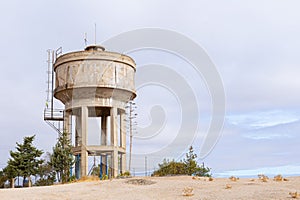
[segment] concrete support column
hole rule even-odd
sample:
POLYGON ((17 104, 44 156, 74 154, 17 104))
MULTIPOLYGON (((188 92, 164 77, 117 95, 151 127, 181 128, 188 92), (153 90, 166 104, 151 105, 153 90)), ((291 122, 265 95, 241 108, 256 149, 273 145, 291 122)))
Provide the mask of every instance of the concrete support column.
POLYGON ((118 140, 117 133, 117 108, 113 107, 110 110, 110 121, 111 137, 111 145, 114 146, 118 146, 118 143, 117 138, 118 140))
MULTIPOLYGON (((126 149, 126 129, 125 116, 126 118, 125 114, 125 111, 123 110, 121 110, 120 115, 120 127, 121 131, 120 129, 121 137, 120 136, 121 140, 121 147, 125 149, 126 149)), ((124 173, 126 170, 126 154, 121 154, 121 164, 120 169, 121 167, 121 173, 124 173)))
POLYGON ((119 168, 118 163, 119 165, 118 152, 117 147, 115 147, 113 153, 113 160, 112 158, 113 162, 113 176, 115 179, 118 175, 118 170, 119 168))
POLYGON ((103 155, 101 156, 102 164, 102 177, 105 175, 107 175, 107 155, 103 155))
POLYGON ((88 108, 86 107, 82 107, 81 110, 81 117, 80 115, 81 121, 80 119, 81 123, 81 160, 80 165, 81 177, 86 176, 88 171, 88 153, 86 149, 87 141, 88 135, 87 137, 88 129, 87 131, 88 119, 88 108))
POLYGON ((107 116, 103 116, 105 115, 101 116, 101 145, 107 145, 107 116))
POLYGON ((122 110, 120 113, 120 128, 121 138, 120 136, 121 140, 121 146, 122 148, 126 148, 126 129, 125 116, 126 118, 125 113, 126 112, 122 110))
MULTIPOLYGON (((80 115, 76 115, 75 120, 75 147, 77 147, 81 145, 81 133, 82 135, 81 126, 81 115, 79 114, 80 115)), ((81 176, 80 169, 81 165, 81 161, 80 160, 81 154, 77 154, 75 157, 75 175, 78 180, 81 176)), ((81 113, 80 111, 79 113, 81 113)))
POLYGON ((112 176, 115 177, 118 175, 118 151, 117 147, 118 147, 117 125, 117 109, 116 107, 112 107, 110 110, 110 119, 111 127, 110 125, 111 131, 111 144, 114 148, 113 147, 112 160, 112 176))
POLYGON ((81 144, 81 137, 82 133, 81 122, 81 115, 77 115, 79 116, 76 116, 75 123, 75 147, 80 146, 81 144))
MULTIPOLYGON (((102 117, 101 115, 101 145, 107 145, 107 116, 103 115, 102 117)), ((102 155, 101 157, 102 165, 102 169, 100 171, 103 173, 99 176, 101 177, 105 177, 103 176, 108 175, 107 172, 108 163, 107 162, 107 155, 102 155)))
POLYGON ((80 177, 80 155, 79 154, 75 156, 75 175, 76 179, 79 179, 80 177))
POLYGON ((71 125, 70 120, 71 122, 71 117, 70 112, 69 112, 65 110, 64 113, 64 117, 63 128, 63 132, 67 133, 68 134, 68 138, 71 142, 71 125))
POLYGON ((125 173, 126 171, 126 154, 121 154, 121 173, 125 173))

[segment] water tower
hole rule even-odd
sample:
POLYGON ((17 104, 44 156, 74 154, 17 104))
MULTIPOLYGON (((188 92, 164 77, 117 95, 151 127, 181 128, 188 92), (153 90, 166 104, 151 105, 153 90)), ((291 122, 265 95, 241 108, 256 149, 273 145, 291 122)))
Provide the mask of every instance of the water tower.
POLYGON ((59 100, 65 105, 63 119, 63 130, 68 133, 74 144, 73 153, 75 157, 75 173, 77 178, 88 175, 88 156, 99 156, 101 159, 101 164, 100 171, 101 175, 110 175, 115 178, 118 174, 126 171, 126 137, 125 108, 127 103, 136 97, 134 79, 136 68, 134 60, 128 56, 118 53, 105 51, 104 47, 95 45, 91 45, 86 47, 84 51, 79 51, 63 54, 57 57, 53 64, 53 69, 55 73, 55 88, 53 94, 55 98, 59 100), (88 130, 90 117, 99 121, 99 130, 97 143, 89 144, 88 140, 88 136, 91 130, 88 130))

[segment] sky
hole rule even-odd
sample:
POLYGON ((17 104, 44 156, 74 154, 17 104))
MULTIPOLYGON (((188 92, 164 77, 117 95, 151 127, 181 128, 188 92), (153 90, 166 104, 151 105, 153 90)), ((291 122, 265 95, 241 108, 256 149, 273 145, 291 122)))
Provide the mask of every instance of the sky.
MULTIPOLYGON (((170 31, 188 38, 204 50, 214 65, 222 82, 225 98, 225 111, 223 128, 215 145, 209 153, 198 160, 211 168, 214 176, 225 176, 229 174, 245 175, 255 175, 259 173, 266 173, 289 175, 300 175, 299 145, 300 115, 299 103, 300 99, 300 61, 299 57, 300 47, 300 14, 298 10, 300 2, 296 0, 259 0, 243 1, 233 0, 223 1, 219 0, 205 1, 201 0, 179 1, 164 0, 98 1, 83 0, 73 1, 12 1, 0 1, 0 18, 1 22, 0 41, 0 89, 1 93, 0 104, 0 168, 4 168, 9 157, 9 151, 14 149, 16 142, 21 142, 24 136, 36 135, 35 145, 47 152, 55 145, 57 134, 43 120, 43 110, 45 106, 46 92, 47 49, 55 49, 62 47, 63 53, 85 49, 84 33, 87 33, 88 44, 94 43, 94 28, 96 23, 96 39, 98 44, 107 44, 119 35, 134 30, 153 28, 170 31)), ((204 74, 198 75, 189 60, 184 60, 181 55, 159 49, 148 49, 141 45, 141 49, 125 52, 136 61, 137 103, 138 122, 133 151, 137 158, 132 161, 136 172, 142 172, 144 168, 144 157, 148 158, 148 170, 154 170, 164 157, 181 160, 189 146, 193 145, 196 154, 200 155, 202 146, 206 138, 213 116, 213 94, 204 74), (175 146, 171 145, 180 132, 182 126, 188 136, 175 146), (163 147, 169 148, 167 153, 158 154, 163 147), (157 82, 158 78, 165 80, 164 84, 157 82), (145 80, 153 83, 142 86, 145 80), (150 73, 146 73, 148 69, 153 69, 150 73), (171 70, 177 74, 172 75, 171 70), (177 80, 181 82, 174 85, 177 80)))

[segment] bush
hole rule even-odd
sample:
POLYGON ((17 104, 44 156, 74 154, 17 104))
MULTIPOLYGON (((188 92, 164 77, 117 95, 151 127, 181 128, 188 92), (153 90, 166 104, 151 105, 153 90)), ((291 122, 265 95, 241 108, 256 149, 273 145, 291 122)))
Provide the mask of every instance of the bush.
POLYGON ((42 178, 36 181, 35 186, 48 186, 53 185, 53 184, 55 180, 55 178, 54 177, 51 177, 47 178, 42 178))
POLYGON ((73 175, 71 177, 70 175, 68 182, 75 182, 76 181, 76 177, 77 176, 73 175))
POLYGON ((201 167, 197 164, 196 160, 195 160, 197 156, 193 151, 192 145, 189 149, 189 151, 186 155, 186 159, 184 159, 184 161, 177 162, 173 160, 171 161, 164 159, 162 164, 159 164, 159 169, 153 172, 152 176, 159 176, 178 175, 192 175, 210 177, 211 175, 210 173, 209 175, 210 169, 210 168, 204 166, 204 162, 201 167))
POLYGON ((0 188, 4 188, 5 184, 5 182, 9 179, 7 177, 1 169, 0 174, 0 188))
POLYGON ((129 171, 125 171, 125 172, 118 175, 117 178, 131 178, 131 175, 129 171))
POLYGON ((198 165, 194 173, 195 176, 207 177, 211 177, 210 171, 211 169, 207 167, 204 166, 204 162, 203 164, 200 168, 198 165))
POLYGON ((186 174, 185 168, 186 168, 185 164, 181 162, 176 162, 173 160, 170 162, 167 160, 165 158, 162 164, 159 164, 159 169, 153 172, 152 176, 160 176, 177 175, 182 175, 186 174))
POLYGON ((128 171, 127 171, 123 173, 122 172, 121 176, 131 176, 130 172, 128 171))
POLYGON ((100 165, 96 166, 94 166, 94 168, 92 170, 91 175, 94 176, 100 177, 100 165))

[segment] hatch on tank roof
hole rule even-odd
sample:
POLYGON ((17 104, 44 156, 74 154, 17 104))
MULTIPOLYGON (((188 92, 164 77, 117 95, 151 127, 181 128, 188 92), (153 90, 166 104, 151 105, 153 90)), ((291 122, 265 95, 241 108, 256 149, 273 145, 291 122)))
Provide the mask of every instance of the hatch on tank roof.
POLYGON ((97 45, 90 45, 86 47, 85 46, 85 51, 92 51, 90 50, 97 51, 105 51, 105 48, 103 46, 97 45))

